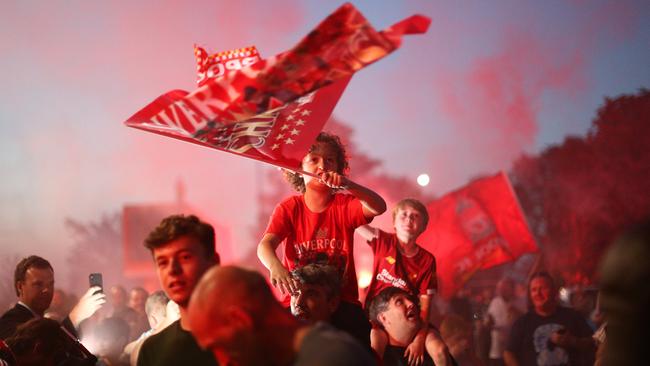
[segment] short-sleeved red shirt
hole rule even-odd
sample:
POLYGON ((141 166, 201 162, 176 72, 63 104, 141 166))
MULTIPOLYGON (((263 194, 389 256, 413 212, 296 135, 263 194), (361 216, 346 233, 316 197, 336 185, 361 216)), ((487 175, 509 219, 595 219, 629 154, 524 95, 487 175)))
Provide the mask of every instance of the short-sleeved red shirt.
MULTIPOLYGON (((267 234, 273 234, 284 239, 283 264, 289 270, 312 263, 328 264, 338 268, 342 276, 341 299, 348 302, 358 303, 358 287, 353 254, 353 243, 354 229, 369 222, 364 215, 360 200, 352 195, 337 193, 328 207, 322 213, 313 213, 305 204, 303 195, 290 197, 282 202, 275 208, 266 231, 267 234)), ((288 306, 289 295, 282 302, 288 306)))
POLYGON ((373 262, 373 277, 368 289, 365 304, 368 305, 370 300, 385 288, 390 287, 398 287, 417 296, 424 294, 432 294, 437 288, 435 257, 421 247, 413 257, 407 257, 398 252, 399 243, 395 234, 378 230, 378 236, 374 239, 367 242, 371 247, 374 255, 373 262), (401 261, 401 266, 397 261, 401 261))

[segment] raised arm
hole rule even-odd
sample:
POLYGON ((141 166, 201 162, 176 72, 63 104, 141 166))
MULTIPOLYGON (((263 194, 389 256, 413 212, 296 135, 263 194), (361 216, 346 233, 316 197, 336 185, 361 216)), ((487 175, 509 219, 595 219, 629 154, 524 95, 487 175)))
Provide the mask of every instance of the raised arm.
POLYGON ((386 211, 386 204, 383 198, 370 189, 359 184, 342 175, 335 172, 325 172, 320 177, 321 181, 332 188, 346 188, 348 192, 355 196, 361 201, 364 215, 368 219, 380 215, 386 211))
POLYGON ((257 252, 258 257, 262 263, 269 271, 269 277, 272 285, 280 290, 283 295, 287 293, 291 294, 297 291, 298 287, 296 282, 277 256, 276 250, 282 240, 281 238, 274 234, 266 233, 258 245, 257 252))
POLYGON ((386 203, 382 197, 375 192, 368 188, 356 183, 353 181, 348 179, 347 190, 361 201, 364 215, 368 219, 380 215, 386 211, 386 203))
POLYGON ((373 227, 369 225, 362 225, 356 229, 356 231, 365 241, 369 242, 377 238, 378 236, 378 229, 373 227))

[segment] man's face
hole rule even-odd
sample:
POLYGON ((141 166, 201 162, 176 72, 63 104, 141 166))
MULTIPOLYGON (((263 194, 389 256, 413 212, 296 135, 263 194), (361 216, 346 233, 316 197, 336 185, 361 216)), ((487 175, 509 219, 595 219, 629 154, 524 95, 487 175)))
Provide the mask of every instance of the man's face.
POLYGON ((401 237, 406 236, 410 238, 415 238, 421 234, 423 230, 423 218, 418 210, 406 204, 404 207, 397 209, 395 216, 394 224, 396 233, 401 237))
POLYGON ((191 294, 198 281, 202 275, 211 265, 215 264, 214 258, 208 259, 200 242, 192 236, 183 236, 169 242, 165 245, 158 248, 153 249, 154 261, 157 267, 157 271, 160 282, 163 289, 170 299, 183 308, 187 306, 191 294))
MULTIPOLYGON (((340 168, 337 162, 337 156, 335 150, 328 144, 319 142, 315 144, 313 151, 305 156, 302 161, 302 169, 307 172, 319 175, 325 172, 338 172, 340 168)), ((309 176, 304 176, 305 185, 312 184, 321 184, 319 181, 309 176)))
POLYGON ((408 296, 404 294, 397 294, 391 298, 388 304, 387 310, 379 315, 379 320, 384 327, 387 333, 392 335, 396 334, 409 333, 414 332, 421 327, 421 321, 418 307, 414 302, 410 300, 408 296))
POLYGON ((133 309, 141 312, 144 313, 146 298, 147 300, 147 294, 140 290, 134 289, 130 291, 129 302, 129 307, 133 309))
POLYGON ((40 315, 42 315, 49 307, 52 301, 54 286, 54 275, 52 269, 48 268, 43 268, 29 267, 26 272, 24 280, 17 283, 19 294, 19 300, 25 304, 33 311, 40 315))
POLYGON ((546 309, 551 306, 553 301, 555 301, 553 291, 551 285, 547 279, 543 277, 535 277, 531 282, 529 288, 530 298, 535 309, 546 309))
POLYGON ((336 299, 328 299, 327 293, 324 286, 303 284, 298 292, 291 296, 291 300, 290 304, 292 314, 296 317, 311 323, 314 323, 318 321, 329 321, 330 318, 337 305, 336 299))
POLYGON ((110 302, 114 308, 119 309, 124 308, 126 305, 126 300, 127 302, 125 290, 123 288, 115 286, 112 286, 109 291, 110 297, 109 295, 110 302))

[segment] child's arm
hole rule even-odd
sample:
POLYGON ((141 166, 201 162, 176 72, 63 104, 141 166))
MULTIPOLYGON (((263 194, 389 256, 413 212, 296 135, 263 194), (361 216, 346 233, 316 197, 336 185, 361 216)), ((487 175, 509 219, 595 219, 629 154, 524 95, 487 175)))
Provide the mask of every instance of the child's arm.
POLYGON ((297 291, 297 284, 287 269, 283 265, 276 254, 276 250, 282 240, 276 234, 266 233, 258 245, 257 252, 258 257, 263 264, 270 272, 270 280, 272 285, 280 290, 283 295, 287 293, 291 294, 297 291))
POLYGON ((385 348, 388 343, 388 337, 386 333, 383 329, 373 327, 370 333, 371 347, 376 353, 380 359, 383 359, 385 348))
POLYGON ((377 238, 378 236, 378 229, 373 227, 369 225, 362 225, 356 229, 356 231, 365 241, 369 242, 377 238))
POLYGON ((383 198, 370 189, 358 184, 342 175, 335 172, 325 172, 320 177, 321 181, 332 188, 339 188, 344 187, 353 195, 361 201, 364 215, 368 219, 378 216, 386 211, 386 204, 383 198))

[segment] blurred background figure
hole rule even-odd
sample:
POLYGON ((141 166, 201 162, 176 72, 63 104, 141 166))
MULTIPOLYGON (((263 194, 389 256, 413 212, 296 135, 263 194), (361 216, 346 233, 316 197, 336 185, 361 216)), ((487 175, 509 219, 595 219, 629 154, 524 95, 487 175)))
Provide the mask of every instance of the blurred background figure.
POLYGON ((130 331, 129 326, 123 319, 116 317, 110 317, 100 321, 94 330, 93 339, 96 346, 95 353, 99 360, 97 365, 104 366, 129 366, 128 357, 123 354, 123 350, 129 340, 129 335, 130 331))
POLYGON ((44 315, 46 317, 61 322, 64 320, 70 309, 68 308, 67 299, 67 295, 63 290, 59 289, 54 289, 52 300, 50 306, 46 311, 44 315))
POLYGON ((120 285, 114 285, 109 288, 108 298, 108 302, 110 306, 108 317, 115 317, 120 318, 126 322, 129 326, 130 332, 129 340, 135 340, 140 334, 134 334, 137 332, 136 325, 138 322, 138 316, 135 310, 134 310, 128 306, 129 300, 125 288, 120 285))
POLYGON ((144 288, 140 287, 134 287, 129 293, 129 299, 128 306, 135 311, 136 315, 135 323, 132 328, 132 338, 131 340, 139 338, 143 333, 151 328, 149 322, 147 318, 147 314, 145 310, 145 304, 149 295, 149 294, 144 288))
POLYGON ((497 284, 496 289, 496 295, 489 303, 485 317, 485 327, 490 330, 490 344, 488 358, 488 366, 500 366, 504 365, 503 358, 503 353, 509 334, 511 325, 521 314, 512 302, 514 295, 514 283, 511 279, 506 277, 501 279, 497 284))
POLYGON ((141 334, 141 336, 124 347, 124 353, 128 355, 131 365, 136 365, 140 348, 143 342, 150 336, 159 332, 180 318, 180 312, 177 304, 170 300, 163 290, 158 290, 147 297, 145 304, 145 309, 150 329, 141 334))
POLYGON ((485 365, 476 355, 473 345, 473 331, 472 324, 460 316, 455 314, 451 314, 443 319, 440 328, 441 335, 449 350, 457 364, 463 366, 483 366, 485 365))
POLYGON ((647 220, 626 232, 617 239, 606 255, 601 265, 601 306, 607 317, 605 348, 603 354, 602 365, 638 365, 647 364, 650 359, 650 348, 647 343, 648 326, 650 322, 650 260, 650 221, 647 220))

